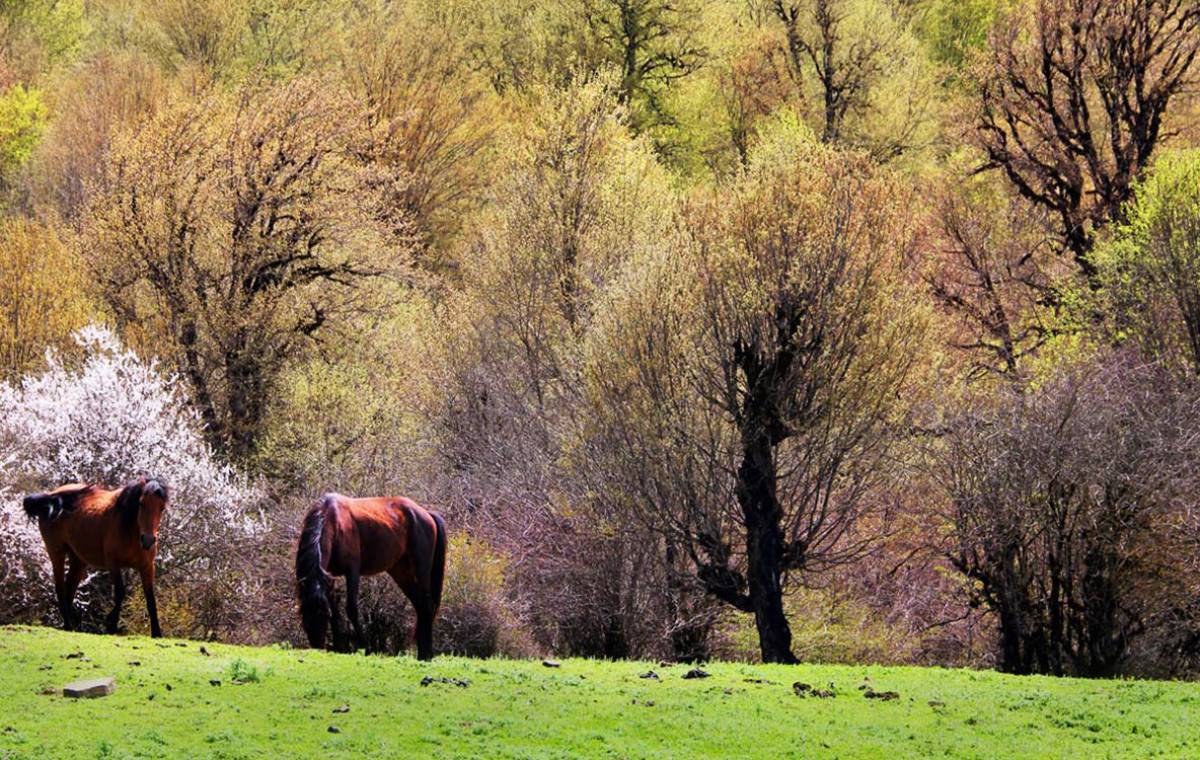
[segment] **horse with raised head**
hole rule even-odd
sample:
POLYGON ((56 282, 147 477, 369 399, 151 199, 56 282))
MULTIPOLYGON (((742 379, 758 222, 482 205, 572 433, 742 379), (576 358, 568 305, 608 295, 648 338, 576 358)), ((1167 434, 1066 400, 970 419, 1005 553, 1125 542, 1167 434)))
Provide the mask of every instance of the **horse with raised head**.
POLYGON ((142 478, 110 491, 94 484, 71 483, 47 492, 30 494, 23 499, 24 512, 37 521, 52 565, 57 600, 67 631, 78 628, 80 619, 74 605, 75 595, 88 567, 110 571, 114 593, 114 607, 106 619, 106 632, 116 633, 126 590, 121 570, 132 567, 139 573, 150 619, 152 637, 161 637, 153 586, 159 525, 168 501, 168 488, 159 480, 142 478))
POLYGON ((323 648, 331 625, 335 648, 339 648, 344 637, 333 594, 333 577, 346 577, 346 612, 353 629, 355 649, 366 646, 358 611, 359 582, 361 577, 387 572, 411 602, 417 615, 416 638, 419 659, 426 660, 433 656, 432 625, 440 605, 446 557, 446 529, 442 517, 403 497, 352 498, 327 493, 310 508, 304 519, 296 557, 296 574, 302 624, 312 647, 323 648))

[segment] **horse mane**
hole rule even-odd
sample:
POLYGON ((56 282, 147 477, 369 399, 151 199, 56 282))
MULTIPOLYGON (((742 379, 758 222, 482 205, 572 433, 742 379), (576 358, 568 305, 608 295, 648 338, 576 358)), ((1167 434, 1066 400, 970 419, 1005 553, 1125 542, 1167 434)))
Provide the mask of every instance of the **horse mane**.
POLYGON ((118 513, 121 525, 127 528, 136 524, 138 514, 143 493, 147 488, 159 489, 165 499, 167 492, 167 486, 162 480, 155 478, 134 480, 127 482, 121 489, 113 506, 118 513))

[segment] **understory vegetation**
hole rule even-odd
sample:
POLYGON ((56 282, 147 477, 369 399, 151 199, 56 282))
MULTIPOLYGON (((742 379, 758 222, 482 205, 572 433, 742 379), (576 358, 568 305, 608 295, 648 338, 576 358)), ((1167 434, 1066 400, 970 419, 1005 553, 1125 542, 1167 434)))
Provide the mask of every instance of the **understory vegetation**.
MULTIPOLYGON (((435 648, 446 655, 972 666, 1030 675, 1194 677, 1200 670, 1200 166, 1197 102, 1200 4, 1193 0, 348 0, 17 0, 0 6, 0 624, 59 623, 39 533, 20 512, 20 495, 67 482, 159 477, 172 487, 159 550, 159 611, 166 634, 237 644, 302 644, 291 568, 301 516, 320 494, 405 495, 444 514, 453 536, 435 648)), ((387 577, 366 581, 360 610, 371 651, 396 653, 408 646, 413 614, 387 577)), ((107 613, 107 577, 84 581, 85 628, 107 613)), ((147 630, 136 600, 123 621, 131 633, 147 630)))

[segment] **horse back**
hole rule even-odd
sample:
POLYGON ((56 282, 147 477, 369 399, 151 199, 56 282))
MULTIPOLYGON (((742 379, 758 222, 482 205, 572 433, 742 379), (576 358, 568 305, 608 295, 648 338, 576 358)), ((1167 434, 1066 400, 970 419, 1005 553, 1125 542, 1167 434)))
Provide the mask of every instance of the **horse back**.
POLYGON ((67 549, 91 567, 107 567, 112 565, 131 566, 136 563, 137 557, 128 557, 118 549, 120 545, 112 540, 119 529, 117 516, 114 507, 121 490, 106 490, 94 485, 68 484, 42 494, 36 494, 26 498, 26 512, 30 511, 30 501, 58 507, 38 515, 39 528, 48 549, 52 551, 67 549))
POLYGON ((335 521, 336 528, 330 549, 330 573, 342 575, 351 567, 357 567, 362 575, 401 571, 406 576, 419 570, 413 561, 425 553, 423 535, 435 530, 433 521, 428 512, 411 500, 401 497, 349 498, 341 497, 332 501, 326 519, 335 521), (416 541, 423 546, 413 547, 414 537, 416 541))

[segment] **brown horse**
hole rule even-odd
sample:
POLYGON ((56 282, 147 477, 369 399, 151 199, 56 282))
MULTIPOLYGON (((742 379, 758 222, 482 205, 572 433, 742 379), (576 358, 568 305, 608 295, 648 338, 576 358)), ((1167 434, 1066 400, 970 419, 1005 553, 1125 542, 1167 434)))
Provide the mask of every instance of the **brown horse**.
POLYGON ((113 491, 89 484, 67 484, 48 492, 31 494, 24 498, 23 505, 26 514, 37 521, 52 564, 57 601, 67 630, 77 629, 81 620, 73 604, 75 594, 87 568, 107 569, 111 575, 114 592, 114 607, 106 619, 106 631, 116 633, 125 592, 122 568, 134 568, 139 572, 150 618, 152 637, 161 637, 153 587, 158 529, 168 498, 167 488, 161 481, 142 478, 113 491))
POLYGON ((333 575, 346 577, 346 611, 353 628, 355 648, 365 646, 358 610, 359 578, 387 572, 412 603, 417 615, 416 636, 419 660, 432 658, 432 626, 440 604, 446 556, 446 530, 442 517, 405 498, 351 498, 327 493, 309 510, 304 519, 296 557, 296 572, 302 624, 313 648, 324 648, 328 629, 332 623, 335 648, 344 637, 332 592, 333 575))

